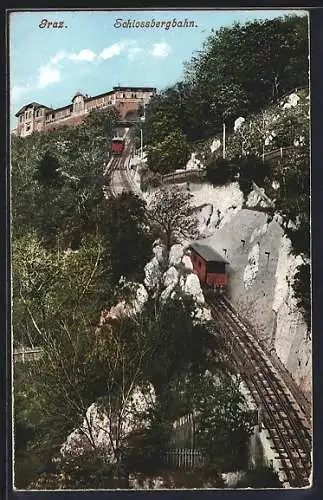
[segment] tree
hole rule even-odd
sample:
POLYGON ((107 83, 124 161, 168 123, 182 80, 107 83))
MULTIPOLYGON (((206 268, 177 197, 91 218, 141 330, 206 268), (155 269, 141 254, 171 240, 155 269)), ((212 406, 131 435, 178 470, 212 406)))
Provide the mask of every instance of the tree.
POLYGON ((195 415, 196 437, 196 446, 203 449, 208 462, 223 472, 243 468, 248 456, 248 448, 249 440, 252 430, 252 424, 245 398, 239 390, 238 384, 227 374, 206 371, 190 381, 188 389, 191 399, 192 409, 195 415))
POLYGON ((213 92, 228 84, 241 86, 248 103, 247 109, 249 113, 259 110, 264 104, 275 101, 280 96, 296 87, 301 87, 308 84, 308 47, 307 16, 288 16, 269 20, 257 20, 243 24, 235 23, 229 27, 223 27, 213 33, 206 41, 201 51, 196 54, 186 66, 186 80, 191 81, 209 96, 208 89, 213 87, 213 92))
POLYGON ((100 230, 104 239, 107 251, 107 258, 112 270, 112 274, 114 283, 118 282, 121 276, 134 280, 143 278, 143 270, 152 253, 151 246, 152 241, 146 215, 145 202, 136 195, 132 193, 122 193, 119 197, 109 199, 106 204, 103 218, 100 230))
POLYGON ((177 379, 186 375, 194 368, 204 361, 208 347, 207 343, 208 333, 205 327, 195 325, 196 307, 192 299, 178 292, 175 296, 164 301, 158 299, 149 299, 145 305, 139 319, 141 333, 145 346, 144 370, 145 376, 154 386, 157 397, 165 398, 169 388, 177 379))
POLYGON ((54 156, 48 151, 46 151, 38 166, 38 171, 36 175, 36 178, 41 186, 45 188, 52 187, 57 188, 62 187, 63 181, 59 173, 60 164, 59 163, 55 156, 54 156))
POLYGON ((110 270, 103 260, 103 250, 102 243, 97 238, 88 238, 78 252, 64 253, 58 244, 57 250, 53 252, 44 249, 40 241, 35 234, 29 234, 13 242, 13 321, 14 343, 41 346, 46 342, 45 334, 49 328, 61 328, 62 323, 69 325, 73 324, 74 318, 81 314, 80 322, 84 320, 89 325, 99 317, 101 309, 108 306, 112 299, 110 275, 110 270))
POLYGON ((168 252, 172 245, 182 238, 189 238, 197 234, 197 220, 190 205, 191 194, 174 186, 162 188, 153 193, 148 209, 148 217, 152 224, 156 226, 158 233, 164 241, 168 252))
POLYGON ((190 156, 190 149, 185 136, 180 129, 175 129, 165 137, 157 141, 152 145, 147 148, 147 159, 148 165, 153 171, 165 174, 174 170, 185 166, 190 156))
POLYGON ((297 271, 294 277, 293 289, 297 300, 297 303, 303 313, 304 319, 306 323, 309 331, 311 327, 311 272, 310 263, 305 263, 297 266, 297 271))
POLYGON ((248 99, 242 86, 236 83, 229 83, 216 90, 214 98, 214 104, 210 105, 213 106, 218 114, 222 117, 222 121, 227 125, 232 126, 235 119, 239 116, 244 116, 248 108, 248 99))
POLYGON ((243 478, 237 483, 236 488, 258 488, 262 489, 267 488, 283 488, 282 484, 279 479, 278 474, 270 467, 264 465, 260 465, 252 469, 248 470, 244 478, 243 478))
POLYGON ((221 185, 234 181, 236 176, 238 172, 238 167, 233 159, 228 160, 221 158, 215 158, 211 157, 207 162, 206 172, 206 176, 209 181, 214 185, 221 185))
POLYGON ((44 238, 48 247, 53 248, 56 244, 56 239, 59 234, 66 233, 65 245, 77 248, 85 234, 96 234, 99 220, 102 215, 103 189, 103 165, 107 155, 107 145, 112 137, 117 115, 111 111, 93 111, 78 127, 65 127, 39 134, 33 134, 25 139, 15 138, 12 145, 13 212, 13 220, 14 230, 20 233, 24 232, 23 228, 36 229, 40 238, 44 238))
POLYGON ((102 139, 106 141, 112 138, 114 129, 117 123, 118 114, 116 109, 103 110, 99 109, 97 110, 92 110, 86 117, 81 126, 89 135, 94 136, 98 139, 102 139))

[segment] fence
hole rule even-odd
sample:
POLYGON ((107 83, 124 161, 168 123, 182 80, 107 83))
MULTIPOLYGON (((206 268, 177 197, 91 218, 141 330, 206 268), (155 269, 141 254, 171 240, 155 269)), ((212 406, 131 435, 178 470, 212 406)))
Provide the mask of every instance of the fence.
POLYGON ((171 434, 169 443, 171 447, 178 448, 185 448, 187 447, 193 449, 194 447, 194 437, 195 433, 194 418, 192 414, 188 414, 183 416, 179 419, 173 423, 173 428, 171 434))
POLYGON ((180 469, 184 470, 189 469, 196 467, 202 467, 205 463, 205 458, 203 455, 201 450, 197 450, 186 448, 178 448, 176 449, 170 449, 166 450, 164 457, 165 465, 172 468, 180 469))
POLYGON ((167 184, 181 181, 185 182, 186 181, 191 181, 198 180, 204 178, 206 174, 206 170, 185 170, 181 172, 174 172, 167 174, 163 175, 162 178, 163 183, 167 184))
POLYGON ((262 155, 265 160, 269 161, 277 159, 281 159, 286 156, 287 156, 288 152, 296 148, 294 147, 296 146, 289 146, 287 147, 282 147, 272 151, 267 152, 262 155))

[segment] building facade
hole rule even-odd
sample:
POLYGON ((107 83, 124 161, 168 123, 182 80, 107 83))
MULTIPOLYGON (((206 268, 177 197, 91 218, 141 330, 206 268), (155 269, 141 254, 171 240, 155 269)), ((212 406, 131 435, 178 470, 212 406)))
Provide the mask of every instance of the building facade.
POLYGON ((21 137, 25 137, 35 132, 47 131, 62 126, 75 126, 82 122, 89 112, 95 109, 115 109, 118 113, 121 120, 126 120, 138 112, 141 106, 145 106, 156 93, 156 89, 151 87, 113 87, 113 90, 92 97, 77 91, 73 98, 71 104, 55 109, 36 102, 32 102, 22 107, 15 115, 18 119, 18 123, 16 129, 12 132, 21 137))

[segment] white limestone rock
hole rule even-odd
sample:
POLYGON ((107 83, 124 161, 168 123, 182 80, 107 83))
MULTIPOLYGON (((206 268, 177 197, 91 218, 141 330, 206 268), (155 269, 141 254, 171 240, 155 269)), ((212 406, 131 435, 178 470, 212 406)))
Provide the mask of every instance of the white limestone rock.
POLYGON ((61 454, 64 458, 70 456, 80 456, 87 452, 94 449, 98 449, 104 452, 109 463, 116 463, 116 457, 115 453, 118 441, 120 446, 125 442, 130 432, 140 428, 147 428, 149 421, 147 415, 147 411, 153 407, 156 401, 155 391, 152 385, 150 383, 145 387, 136 386, 130 396, 126 395, 121 401, 121 407, 119 411, 112 408, 103 409, 95 402, 87 409, 85 417, 81 426, 70 433, 60 450, 61 454), (120 418, 120 412, 122 412, 122 418, 120 418))
POLYGON ((239 117, 235 120, 234 125, 234 132, 237 132, 245 121, 245 118, 243 117, 239 117))
POLYGON ((191 259, 188 255, 184 255, 182 258, 182 262, 185 270, 189 271, 193 271, 193 265, 191 259))
POLYGON ((153 290, 157 288, 158 288, 161 278, 162 274, 160 266, 157 258, 153 257, 151 261, 147 263, 144 269, 145 274, 144 283, 148 290, 153 290))
POLYGON ((203 293, 201 287, 199 279, 197 275, 193 273, 190 273, 186 278, 182 286, 183 291, 187 294, 192 296, 194 300, 197 304, 205 304, 205 301, 203 293))
POLYGON ((248 258, 248 264, 245 269, 244 273, 243 278, 244 285, 246 289, 250 288, 253 284, 255 280, 258 273, 259 265, 260 248, 258 242, 257 244, 253 246, 253 247, 249 253, 248 258))
POLYGON ((183 245, 179 244, 176 244, 172 246, 169 252, 169 266, 177 266, 179 265, 184 254, 184 249, 183 245))
POLYGON ((165 287, 170 287, 174 288, 177 285, 179 277, 179 274, 177 270, 174 266, 172 266, 164 273, 163 278, 163 283, 165 287))

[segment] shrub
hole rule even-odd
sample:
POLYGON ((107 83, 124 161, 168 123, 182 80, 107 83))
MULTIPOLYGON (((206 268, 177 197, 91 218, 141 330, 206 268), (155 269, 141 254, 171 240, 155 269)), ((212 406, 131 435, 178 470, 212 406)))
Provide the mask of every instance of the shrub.
POLYGON ((238 172, 238 168, 235 160, 219 158, 214 159, 214 157, 207 162, 206 172, 206 176, 209 181, 214 185, 223 185, 229 182, 234 181, 238 172))

